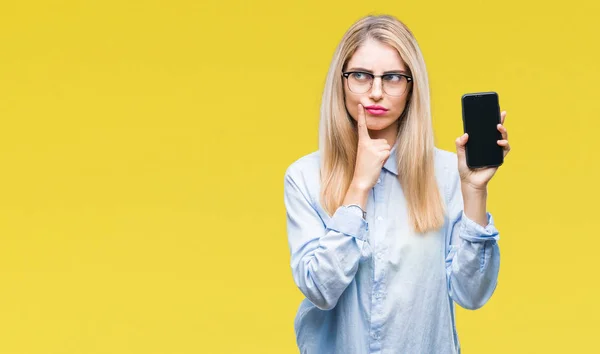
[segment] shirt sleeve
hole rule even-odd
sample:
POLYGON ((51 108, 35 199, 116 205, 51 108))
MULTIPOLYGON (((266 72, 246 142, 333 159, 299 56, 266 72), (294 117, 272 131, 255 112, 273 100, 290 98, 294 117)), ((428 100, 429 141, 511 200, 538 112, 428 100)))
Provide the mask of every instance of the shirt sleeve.
POLYGON ((487 227, 483 227, 464 215, 464 207, 458 171, 450 174, 450 187, 447 191, 449 224, 446 235, 447 245, 446 268, 449 294, 454 301, 464 308, 474 310, 483 306, 491 297, 497 285, 500 261, 500 255, 498 243, 499 233, 494 224, 493 216, 486 212, 488 223, 487 227))
POLYGON ((285 175, 284 190, 284 200, 287 218, 287 233, 291 256, 291 265, 294 281, 303 294, 320 309, 327 310, 334 308, 340 296, 346 288, 353 280, 361 260, 367 258, 370 254, 367 238, 368 228, 367 222, 352 209, 340 206, 326 224, 323 220, 309 197, 308 188, 300 173, 293 173, 289 168, 285 175))

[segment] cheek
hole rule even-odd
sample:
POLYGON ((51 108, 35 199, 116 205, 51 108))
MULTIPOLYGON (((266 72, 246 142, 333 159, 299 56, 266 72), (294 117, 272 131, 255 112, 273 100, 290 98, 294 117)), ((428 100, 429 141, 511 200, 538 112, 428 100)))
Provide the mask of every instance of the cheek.
POLYGON ((357 106, 360 102, 357 98, 347 95, 346 94, 345 101, 345 105, 347 110, 351 116, 354 120, 357 120, 357 114, 358 110, 357 106))
POLYGON ((402 99, 397 99, 392 102, 392 106, 394 111, 398 116, 402 114, 406 106, 407 101, 406 100, 405 98, 400 98, 402 99))

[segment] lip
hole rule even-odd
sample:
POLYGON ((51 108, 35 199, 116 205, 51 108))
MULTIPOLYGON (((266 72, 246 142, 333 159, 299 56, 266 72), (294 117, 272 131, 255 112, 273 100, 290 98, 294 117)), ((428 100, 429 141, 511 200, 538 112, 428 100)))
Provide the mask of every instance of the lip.
POLYGON ((388 109, 382 106, 376 105, 372 105, 370 106, 366 106, 365 109, 379 110, 388 111, 388 109))
POLYGON ((381 106, 375 105, 371 105, 373 106, 369 106, 365 107, 365 110, 372 115, 383 115, 389 110, 381 106))

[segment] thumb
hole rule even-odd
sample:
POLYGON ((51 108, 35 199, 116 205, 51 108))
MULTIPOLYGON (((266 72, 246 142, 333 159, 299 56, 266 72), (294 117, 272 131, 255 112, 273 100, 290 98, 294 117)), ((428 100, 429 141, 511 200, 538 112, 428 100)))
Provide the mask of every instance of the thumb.
POLYGON ((461 158, 465 155, 465 147, 468 140, 468 134, 466 133, 459 137, 455 140, 456 146, 457 155, 460 159, 461 158))

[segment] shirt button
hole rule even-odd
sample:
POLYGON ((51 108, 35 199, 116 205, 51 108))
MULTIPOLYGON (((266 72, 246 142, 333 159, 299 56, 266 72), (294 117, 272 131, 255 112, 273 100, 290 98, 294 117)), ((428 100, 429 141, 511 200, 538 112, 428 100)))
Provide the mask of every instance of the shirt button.
POLYGON ((374 339, 379 339, 380 337, 380 332, 378 331, 374 332, 373 331, 372 335, 374 339))
POLYGON ((377 180, 377 184, 380 184, 381 183, 381 179, 379 177, 377 180))
POLYGON ((376 252, 376 258, 381 259, 382 259, 383 255, 383 254, 382 252, 378 252, 377 254, 376 252))
POLYGON ((375 294, 375 298, 378 299, 379 299, 383 298, 384 294, 381 292, 376 292, 375 294))
POLYGON ((381 216, 377 216, 377 220, 380 221, 384 220, 383 219, 383 217, 381 216))

